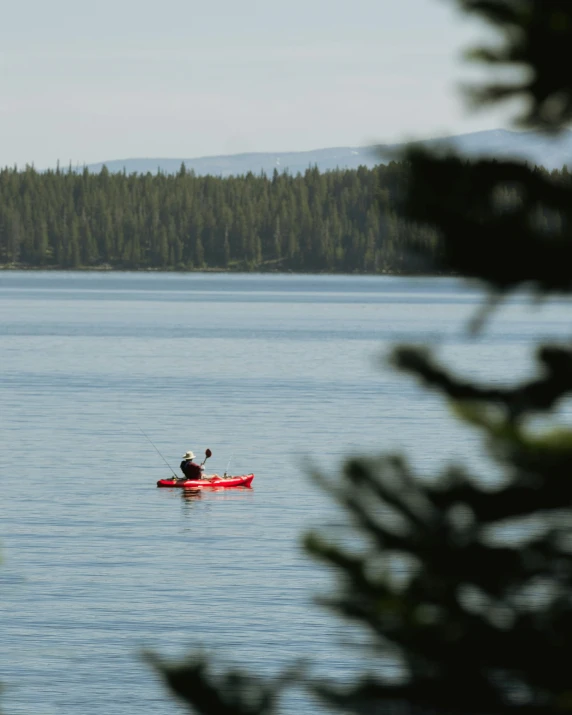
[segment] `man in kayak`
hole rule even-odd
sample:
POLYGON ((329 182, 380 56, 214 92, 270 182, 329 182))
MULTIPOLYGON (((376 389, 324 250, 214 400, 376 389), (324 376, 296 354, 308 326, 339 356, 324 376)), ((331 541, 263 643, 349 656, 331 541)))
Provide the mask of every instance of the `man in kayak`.
POLYGON ((188 480, 201 480, 203 476, 204 467, 194 462, 195 456, 192 451, 187 451, 183 457, 183 459, 180 464, 180 468, 184 475, 184 478, 188 480))

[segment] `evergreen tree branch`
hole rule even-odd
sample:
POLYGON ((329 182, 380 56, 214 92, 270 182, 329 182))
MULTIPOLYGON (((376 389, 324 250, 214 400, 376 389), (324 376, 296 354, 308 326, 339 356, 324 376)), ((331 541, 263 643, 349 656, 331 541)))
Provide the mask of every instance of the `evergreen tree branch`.
POLYGON ((537 358, 541 373, 540 377, 527 383, 510 388, 487 388, 453 376, 436 362, 426 350, 403 346, 393 351, 392 362, 398 369, 412 374, 424 385, 439 392, 454 401, 473 401, 493 404, 503 409, 508 420, 515 422, 531 414, 550 411, 565 397, 572 391, 572 350, 551 346, 545 346, 538 349, 537 358))
POLYGON ((517 120, 523 126, 554 132, 559 131, 564 124, 572 120, 572 76, 569 69, 572 65, 572 8, 567 0, 454 0, 463 11, 474 14, 488 22, 499 32, 502 44, 499 49, 480 48, 470 54, 471 58, 483 61, 495 68, 518 67, 525 70, 521 79, 501 85, 494 82, 474 92, 473 97, 475 105, 493 104, 506 99, 521 98, 525 105, 517 120))

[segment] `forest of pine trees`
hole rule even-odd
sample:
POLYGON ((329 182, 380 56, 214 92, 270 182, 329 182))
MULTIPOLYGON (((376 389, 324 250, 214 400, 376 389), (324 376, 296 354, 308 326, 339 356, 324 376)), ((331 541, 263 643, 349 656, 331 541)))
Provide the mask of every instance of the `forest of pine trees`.
MULTIPOLYGON (((407 164, 394 162, 371 169, 341 170, 322 173, 315 167, 295 176, 275 171, 273 176, 251 174, 227 178, 194 175, 182 166, 177 175, 141 175, 111 174, 105 167, 99 174, 60 170, 39 172, 32 168, 0 170, 0 267, 79 269, 88 268, 182 270, 212 270, 386 273, 416 272, 422 269, 413 259, 409 246, 422 241, 425 251, 438 251, 437 232, 406 223, 397 213, 407 178, 407 164)), ((550 175, 557 181, 569 181, 567 169, 550 175)), ((510 203, 518 194, 509 188, 504 199, 510 203)), ((557 216, 541 216, 540 221, 559 221, 557 216)))

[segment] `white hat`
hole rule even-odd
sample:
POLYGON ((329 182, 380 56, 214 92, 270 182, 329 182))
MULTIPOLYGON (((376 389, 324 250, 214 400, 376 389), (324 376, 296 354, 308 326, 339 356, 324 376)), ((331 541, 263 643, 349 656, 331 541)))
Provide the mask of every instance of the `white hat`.
POLYGON ((183 457, 184 460, 191 460, 195 458, 195 454, 191 451, 187 451, 183 457))

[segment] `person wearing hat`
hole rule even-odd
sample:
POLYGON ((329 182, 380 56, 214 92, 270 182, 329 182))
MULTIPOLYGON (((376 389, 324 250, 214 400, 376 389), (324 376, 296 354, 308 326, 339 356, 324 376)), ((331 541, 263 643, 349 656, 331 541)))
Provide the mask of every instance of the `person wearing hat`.
POLYGON ((185 479, 194 480, 199 480, 203 478, 203 472, 204 468, 200 465, 194 462, 195 456, 192 451, 187 451, 183 457, 180 467, 185 479))

